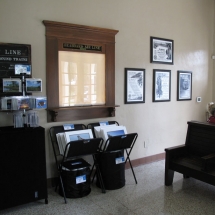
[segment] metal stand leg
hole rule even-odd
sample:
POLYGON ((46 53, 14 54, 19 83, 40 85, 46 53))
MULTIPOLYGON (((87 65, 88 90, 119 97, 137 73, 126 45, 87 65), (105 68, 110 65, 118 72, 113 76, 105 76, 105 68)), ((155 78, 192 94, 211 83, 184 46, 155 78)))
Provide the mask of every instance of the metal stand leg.
POLYGON ((67 201, 66 198, 63 184, 62 179, 60 174, 60 178, 61 186, 62 190, 65 202, 66 205, 67 201))
POLYGON ((125 150, 127 155, 127 157, 125 163, 126 163, 128 159, 133 175, 136 183, 137 184, 136 176, 135 175, 131 162, 129 156, 129 152, 128 154, 127 150, 125 150))
POLYGON ((102 193, 106 193, 105 187, 103 181, 100 170, 99 166, 95 157, 95 155, 93 155, 94 161, 96 167, 96 171, 93 177, 92 183, 93 182, 96 174, 97 174, 98 179, 102 190, 102 193))

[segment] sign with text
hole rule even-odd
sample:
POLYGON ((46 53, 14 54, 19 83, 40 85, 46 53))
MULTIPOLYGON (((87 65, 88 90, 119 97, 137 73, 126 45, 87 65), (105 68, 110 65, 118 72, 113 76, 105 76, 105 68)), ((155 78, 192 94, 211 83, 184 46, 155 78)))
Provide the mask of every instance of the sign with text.
POLYGON ((11 76, 15 75, 15 65, 18 64, 24 64, 31 65, 31 45, 17 44, 4 43, 0 43, 0 76, 11 76))
POLYGON ((74 50, 90 51, 95 51, 102 52, 102 46, 94 45, 78 44, 67 43, 63 43, 63 48, 66 48, 74 50))

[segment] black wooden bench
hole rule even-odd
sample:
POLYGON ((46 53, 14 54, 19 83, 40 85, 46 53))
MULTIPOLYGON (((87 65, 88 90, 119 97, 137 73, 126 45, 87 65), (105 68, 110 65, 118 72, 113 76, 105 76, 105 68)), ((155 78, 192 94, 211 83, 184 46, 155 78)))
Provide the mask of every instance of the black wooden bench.
POLYGON ((165 168, 165 185, 168 186, 172 184, 174 175, 174 171, 178 172, 183 174, 184 178, 192 177, 194 178, 210 184, 215 186, 215 124, 193 121, 191 121, 187 123, 188 125, 187 134, 186 138, 185 145, 178 146, 165 149, 166 153, 165 168))

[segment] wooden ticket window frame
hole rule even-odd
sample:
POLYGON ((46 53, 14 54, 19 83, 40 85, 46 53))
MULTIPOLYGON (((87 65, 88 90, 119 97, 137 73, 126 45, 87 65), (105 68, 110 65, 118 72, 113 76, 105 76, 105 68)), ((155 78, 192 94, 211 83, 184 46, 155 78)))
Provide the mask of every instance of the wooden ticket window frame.
MULTIPOLYGON (((47 106, 47 110, 49 114, 47 116, 47 121, 49 122, 77 120, 85 119, 98 118, 111 117, 115 116, 115 107, 119 106, 115 104, 115 36, 118 32, 117 30, 94 27, 88 26, 65 23, 44 20, 43 23, 46 28, 46 74, 47 106), (105 53, 105 95, 106 101, 105 105, 101 105, 89 106, 86 107, 80 106, 59 107, 59 86, 58 63, 58 51, 70 51, 62 45, 66 43, 71 44, 83 44, 93 46, 101 46, 101 53, 105 53)), ((97 51, 89 50, 80 50, 82 49, 74 51, 94 53, 97 51)))

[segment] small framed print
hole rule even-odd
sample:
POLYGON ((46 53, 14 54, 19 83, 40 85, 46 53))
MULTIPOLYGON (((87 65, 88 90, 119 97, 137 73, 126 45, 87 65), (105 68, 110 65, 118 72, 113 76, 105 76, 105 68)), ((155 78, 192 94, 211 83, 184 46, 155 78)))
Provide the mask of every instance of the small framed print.
POLYGON ((3 92, 8 93, 13 93, 18 92, 16 93, 22 92, 21 81, 21 79, 12 79, 8 78, 10 79, 2 79, 3 81, 3 92))
POLYGON ((192 100, 192 72, 190 71, 178 71, 177 78, 177 101, 190 100, 192 100))
POLYGON ((174 42, 173 40, 160 38, 154 37, 150 37, 150 62, 153 63, 171 64, 173 64, 174 54, 174 42))
POLYGON ((42 92, 42 81, 41 79, 27 78, 26 79, 26 92, 42 92))
POLYGON ((145 103, 145 69, 126 68, 125 69, 125 104, 144 103, 145 103))
POLYGON ((25 65, 19 64, 15 64, 15 75, 26 74, 27 75, 31 75, 31 65, 25 65))
POLYGON ((160 70, 154 69, 153 72, 153 102, 163 102, 170 101, 171 97, 171 71, 169 70, 160 70))

